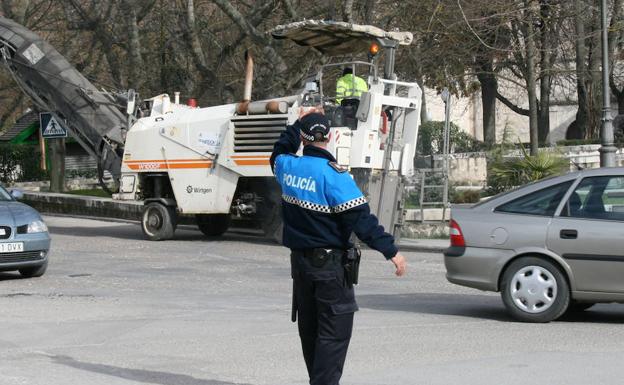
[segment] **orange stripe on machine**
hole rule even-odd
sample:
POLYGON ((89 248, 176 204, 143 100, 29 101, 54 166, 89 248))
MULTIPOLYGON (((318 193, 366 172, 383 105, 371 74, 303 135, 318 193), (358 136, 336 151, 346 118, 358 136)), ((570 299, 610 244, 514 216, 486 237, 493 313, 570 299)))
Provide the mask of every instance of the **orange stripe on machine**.
POLYGON ((254 155, 242 156, 238 155, 240 156, 231 156, 232 159, 269 159, 270 157, 271 156, 261 155, 254 155))
POLYGON ((163 159, 149 160, 124 160, 124 163, 128 164, 151 163, 177 163, 200 162, 210 162, 210 160, 208 159, 204 159, 200 158, 198 159, 171 159, 167 160, 163 159))
POLYGON ((182 169, 193 169, 210 168, 212 165, 212 161, 201 160, 201 161, 158 161, 159 160, 151 161, 141 161, 125 162, 128 167, 133 170, 145 171, 150 170, 182 169))
POLYGON ((232 156, 229 158, 233 159, 235 164, 241 166, 265 166, 270 164, 269 161, 270 157, 265 155, 238 155, 236 156, 232 156))
POLYGON ((243 159, 239 160, 235 159, 234 161, 236 165, 245 166, 260 166, 269 165, 270 163, 268 158, 266 159, 243 159))

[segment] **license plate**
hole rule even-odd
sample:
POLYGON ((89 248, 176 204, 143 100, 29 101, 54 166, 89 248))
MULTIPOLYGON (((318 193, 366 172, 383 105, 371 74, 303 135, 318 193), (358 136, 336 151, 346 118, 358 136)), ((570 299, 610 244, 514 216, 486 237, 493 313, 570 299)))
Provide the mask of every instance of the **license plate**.
POLYGON ((23 252, 24 248, 23 242, 16 242, 12 243, 0 243, 0 253, 23 252))

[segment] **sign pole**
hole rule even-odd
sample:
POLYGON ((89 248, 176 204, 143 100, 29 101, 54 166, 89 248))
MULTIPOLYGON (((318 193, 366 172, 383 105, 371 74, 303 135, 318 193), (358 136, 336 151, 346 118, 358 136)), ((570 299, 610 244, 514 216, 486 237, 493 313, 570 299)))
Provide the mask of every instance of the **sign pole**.
POLYGON ((46 171, 47 169, 46 154, 46 150, 45 139, 44 139, 42 134, 42 130, 41 129, 37 132, 39 132, 39 140, 41 156, 40 162, 40 166, 41 170, 46 171))
MULTIPOLYGON (((64 122, 54 114, 49 112, 44 112, 40 114, 40 135, 42 144, 44 138, 49 139, 51 167, 50 172, 50 191, 55 192, 63 192, 65 189, 65 183, 64 179, 65 173, 65 137, 67 137, 67 130, 64 125, 64 122)), ((45 162, 45 154, 42 161, 45 162)))

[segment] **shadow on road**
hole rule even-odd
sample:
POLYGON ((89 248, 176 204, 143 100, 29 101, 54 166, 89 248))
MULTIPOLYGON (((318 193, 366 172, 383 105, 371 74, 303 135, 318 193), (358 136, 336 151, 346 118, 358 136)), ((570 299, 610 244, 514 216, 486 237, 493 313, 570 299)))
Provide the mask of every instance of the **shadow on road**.
POLYGON ((557 321, 562 322, 572 322, 579 323, 577 322, 590 323, 608 323, 619 324, 624 323, 624 305, 620 304, 598 304, 587 310, 579 312, 573 312, 566 314, 557 321))
POLYGON ((121 223, 114 226, 94 227, 66 226, 59 226, 49 225, 48 227, 51 235, 60 235, 86 237, 108 237, 133 240, 143 240, 144 238, 141 232, 141 228, 137 225, 131 224, 121 224, 121 223))
MULTIPOLYGON (((440 315, 449 315, 508 322, 516 321, 508 314, 499 296, 462 294, 428 293, 413 293, 411 294, 385 295, 360 295, 357 300, 359 307, 387 311, 398 311, 440 315)), ((569 322, 612 323, 622 323, 624 319, 624 306, 615 304, 599 304, 584 312, 570 314, 560 318, 560 321, 569 322)))
POLYGON ((171 385, 247 385, 249 384, 236 383, 202 379, 187 375, 166 372, 127 368, 115 366, 78 361, 68 356, 61 355, 49 356, 55 363, 71 367, 77 369, 111 376, 121 378, 126 380, 152 384, 171 385))
POLYGON ((14 272, 0 272, 0 282, 5 281, 20 279, 22 279, 22 276, 16 271, 14 272))
POLYGON ((358 307, 378 310, 411 312, 429 314, 462 316, 466 317, 488 319, 500 321, 511 321, 510 316, 506 312, 501 302, 500 298, 494 296, 480 295, 454 294, 432 293, 413 293, 411 294, 383 295, 361 295, 357 297, 358 307))
MULTIPOLYGON (((112 226, 92 227, 68 226, 61 226, 49 225, 49 230, 52 235, 59 235, 83 237, 106 237, 130 240, 147 241, 145 237, 142 233, 140 225, 136 224, 120 223, 112 226)), ((237 241, 255 244, 276 245, 274 241, 254 234, 246 233, 235 230, 229 231, 223 235, 218 237, 207 237, 197 230, 193 230, 188 226, 183 228, 178 228, 172 241, 203 241, 207 242, 222 241, 237 241)))

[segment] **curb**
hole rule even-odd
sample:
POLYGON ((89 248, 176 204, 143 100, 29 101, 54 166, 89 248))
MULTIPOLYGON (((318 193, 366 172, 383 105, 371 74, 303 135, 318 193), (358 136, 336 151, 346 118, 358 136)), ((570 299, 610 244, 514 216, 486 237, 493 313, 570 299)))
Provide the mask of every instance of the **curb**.
POLYGON ((95 197, 56 193, 30 192, 24 192, 24 196, 20 201, 31 206, 42 213, 51 214, 59 214, 85 216, 140 221, 143 207, 143 204, 138 202, 126 202, 116 201, 110 198, 95 197))

